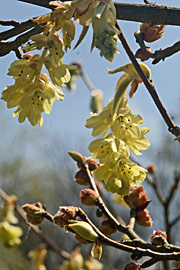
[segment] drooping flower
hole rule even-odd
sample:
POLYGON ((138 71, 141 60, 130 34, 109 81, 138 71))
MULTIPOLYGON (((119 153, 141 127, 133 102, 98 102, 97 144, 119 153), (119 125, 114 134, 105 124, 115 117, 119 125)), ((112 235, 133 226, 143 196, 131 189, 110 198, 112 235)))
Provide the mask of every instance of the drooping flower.
POLYGON ((3 100, 7 101, 8 107, 14 107, 18 106, 17 110, 13 113, 14 117, 19 116, 18 120, 20 123, 24 122, 27 117, 30 122, 33 126, 39 124, 41 127, 43 123, 43 118, 41 114, 43 112, 49 114, 53 105, 53 104, 56 99, 60 100, 64 100, 64 94, 61 89, 51 84, 47 75, 45 74, 41 74, 38 80, 27 89, 16 89, 16 85, 8 87, 3 91, 2 96, 3 100))
POLYGON ((30 251, 28 255, 31 259, 32 260, 33 268, 35 270, 46 270, 46 268, 44 264, 44 261, 47 254, 46 245, 44 244, 42 244, 40 245, 34 249, 30 251))
POLYGON ((106 188, 108 191, 122 195, 125 195, 129 193, 130 186, 136 184, 136 180, 141 182, 145 179, 146 175, 146 170, 140 166, 126 159, 119 159, 119 160, 112 162, 106 163, 102 165, 97 169, 94 172, 95 176, 97 180, 104 181, 106 188))
POLYGON ((7 221, 3 221, 1 222, 0 223, 0 239, 3 243, 5 246, 10 247, 17 245, 19 245, 21 243, 21 239, 19 238, 23 233, 22 229, 19 227, 12 225, 10 225, 7 221))
POLYGON ((103 108, 102 112, 98 114, 96 113, 92 113, 90 119, 89 117, 86 121, 86 127, 89 128, 93 128, 92 136, 97 136, 104 132, 104 134, 107 134, 107 132, 111 126, 112 121, 111 114, 112 101, 109 102, 107 106, 103 108))
POLYGON ((116 53, 120 51, 117 48, 117 44, 118 40, 117 35, 118 31, 116 27, 115 28, 116 20, 116 10, 114 5, 112 1, 110 0, 106 0, 108 1, 102 1, 96 9, 96 15, 92 18, 93 34, 93 40, 91 49, 92 48, 97 47, 100 51, 100 55, 105 57, 108 61, 113 61, 115 52, 116 53))
POLYGON ((104 164, 109 162, 109 160, 114 161, 121 157, 121 158, 124 157, 128 158, 129 156, 129 152, 126 146, 123 141, 119 140, 116 139, 112 133, 110 133, 106 138, 98 139, 91 142, 89 146, 89 151, 92 153, 93 157, 99 159, 100 163, 104 164))
POLYGON ((131 112, 126 113, 128 114, 122 115, 120 114, 114 121, 112 125, 112 129, 116 137, 124 141, 128 146, 135 154, 140 155, 141 155, 140 151, 143 150, 147 149, 150 145, 150 143, 148 139, 143 135, 147 134, 150 130, 150 129, 144 127, 140 129, 139 124, 143 124, 143 120, 141 116, 139 115, 135 115, 131 114, 131 112))
POLYGON ((53 64, 54 62, 51 55, 48 55, 46 58, 44 63, 49 73, 51 79, 54 85, 57 85, 61 87, 65 87, 66 86, 65 83, 68 83, 71 77, 70 72, 69 70, 73 70, 77 68, 75 65, 66 65, 61 62, 59 65, 55 65, 53 64))

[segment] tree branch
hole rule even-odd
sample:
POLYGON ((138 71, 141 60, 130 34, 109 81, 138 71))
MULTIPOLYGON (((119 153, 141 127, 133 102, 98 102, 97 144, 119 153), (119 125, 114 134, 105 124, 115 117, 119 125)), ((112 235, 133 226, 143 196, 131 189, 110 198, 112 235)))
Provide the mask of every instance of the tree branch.
POLYGON ((180 135, 180 127, 176 126, 175 125, 172 120, 162 103, 153 84, 147 79, 141 68, 132 51, 124 36, 120 27, 118 23, 116 23, 116 26, 119 31, 119 32, 118 36, 126 52, 134 66, 136 70, 146 87, 153 100, 157 107, 160 113, 168 127, 170 132, 176 136, 176 137, 180 135))
POLYGON ((41 33, 43 30, 44 29, 40 26, 37 26, 32 29, 24 34, 23 34, 19 36, 13 41, 6 42, 2 41, 0 43, 0 57, 5 55, 11 52, 12 51, 17 51, 18 47, 19 47, 24 43, 33 35, 41 33))
MULTIPOLYGON (((135 4, 119 3, 115 2, 115 5, 117 13, 117 19, 119 20, 123 20, 141 22, 145 22, 151 24, 156 24, 175 25, 180 25, 180 8, 173 7, 167 6, 163 6, 155 4, 135 4)), ((53 6, 49 5, 50 0, 17 0, 19 1, 37 5, 40 6, 48 8, 53 9, 53 6)))

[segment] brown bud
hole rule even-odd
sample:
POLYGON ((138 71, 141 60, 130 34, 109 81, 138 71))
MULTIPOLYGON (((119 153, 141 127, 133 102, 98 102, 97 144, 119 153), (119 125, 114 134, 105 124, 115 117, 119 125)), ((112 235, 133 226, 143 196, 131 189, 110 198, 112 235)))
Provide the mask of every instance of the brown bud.
POLYGON ((53 218, 53 222, 58 225, 61 226, 68 225, 70 220, 76 220, 78 209, 77 207, 71 206, 61 206, 63 207, 59 207, 59 210, 53 218))
POLYGON ((135 187, 131 189, 129 194, 125 196, 124 195, 124 200, 128 205, 131 208, 135 208, 141 210, 147 207, 150 202, 147 197, 146 192, 145 192, 143 187, 141 186, 137 187, 135 187))
POLYGON ((88 165, 90 171, 92 171, 96 169, 100 166, 100 163, 94 159, 90 158, 89 157, 86 161, 88 165))
POLYGON ((28 222, 34 225, 38 225, 41 224, 44 220, 44 219, 46 212, 46 208, 42 203, 38 202, 34 204, 26 204, 22 206, 23 209, 26 213, 26 215, 28 222))
POLYGON ((90 189, 85 189, 81 191, 80 195, 81 203, 87 206, 95 206, 96 204, 96 202, 99 197, 99 196, 94 190, 90 189))
POLYGON ((153 53, 151 49, 150 50, 150 47, 148 51, 147 52, 143 50, 141 48, 137 50, 135 56, 135 57, 140 59, 141 61, 145 61, 149 59, 150 58, 150 54, 148 52, 149 50, 149 52, 153 53))
POLYGON ((109 220, 104 220, 101 225, 99 229, 104 235, 109 235, 114 234, 117 230, 111 223, 109 220))
POLYGON ((89 185, 89 181, 87 176, 85 172, 82 170, 81 170, 77 172, 75 176, 75 180, 77 184, 84 186, 85 186, 89 185))
POLYGON ((144 210, 138 210, 136 216, 136 223, 142 226, 149 227, 153 226, 152 225, 152 220, 149 214, 149 211, 146 209, 142 209, 144 210))
POLYGON ((139 263, 138 265, 134 263, 130 262, 132 263, 127 264, 124 269, 125 270, 138 270, 139 269, 140 270, 141 269, 139 263))
POLYGON ((167 242, 167 235, 165 231, 157 230, 158 231, 154 231, 152 236, 151 239, 151 243, 157 246, 162 246, 166 244, 167 242))
POLYGON ((147 168, 148 172, 148 173, 152 174, 156 173, 157 169, 154 163, 150 163, 147 168))
POLYGON ((141 23, 140 26, 140 32, 143 33, 143 39, 147 42, 151 42, 155 41, 159 39, 163 36, 164 30, 164 29, 166 25, 152 25, 152 26, 148 24, 144 23, 141 23))

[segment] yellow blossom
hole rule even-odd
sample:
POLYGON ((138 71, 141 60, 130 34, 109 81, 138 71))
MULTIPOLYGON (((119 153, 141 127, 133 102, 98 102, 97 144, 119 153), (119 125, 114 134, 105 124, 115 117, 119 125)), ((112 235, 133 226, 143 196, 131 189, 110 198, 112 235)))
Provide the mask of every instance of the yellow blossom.
POLYGON ((31 259, 33 264, 33 270, 46 270, 46 268, 44 264, 44 261, 47 254, 46 246, 43 244, 40 245, 36 248, 35 249, 30 251, 28 255, 31 259))
POLYGON ((53 104, 56 99, 60 100, 64 100, 64 94, 60 88, 51 84, 47 75, 45 74, 41 74, 36 82, 27 89, 16 89, 16 85, 8 87, 3 91, 2 99, 8 102, 7 103, 8 107, 14 107, 18 106, 17 110, 13 113, 14 117, 19 116, 18 121, 22 123, 25 119, 27 117, 30 122, 33 126, 39 124, 41 127, 43 123, 43 118, 41 114, 43 112, 49 114, 53 105, 53 104))
POLYGON ((108 0, 101 2, 97 8, 96 9, 96 16, 94 16, 92 20, 93 31, 93 40, 91 49, 92 48, 97 47, 100 51, 100 55, 105 57, 108 61, 113 61, 115 52, 116 53, 120 51, 117 48, 117 44, 118 40, 117 35, 118 31, 116 27, 115 28, 116 20, 116 10, 114 5, 112 1, 111 0, 108 0))
POLYGON ((129 156, 129 152, 123 141, 118 140, 114 137, 112 133, 105 138, 95 140, 90 143, 89 147, 88 147, 90 152, 91 152, 93 157, 99 159, 100 163, 106 163, 110 160, 112 161, 116 160, 121 157, 125 157, 128 158, 129 156))
POLYGON ((59 63, 59 65, 53 65, 54 61, 52 61, 52 57, 49 55, 48 55, 45 60, 45 63, 44 63, 49 73, 51 79, 54 85, 57 85, 61 87, 65 87, 66 86, 65 83, 68 83, 71 77, 71 75, 69 69, 72 70, 76 69, 78 67, 74 65, 66 65, 62 63, 59 63))
POLYGON ((112 121, 111 114, 112 101, 109 102, 107 106, 103 108, 102 112, 98 114, 96 113, 92 113, 90 119, 89 117, 86 121, 86 127, 89 128, 93 128, 92 136, 97 136, 101 134, 103 131, 106 134, 109 129, 111 126, 112 121))
POLYGON ((138 155, 142 155, 139 151, 147 149, 150 145, 150 143, 148 139, 144 137, 145 134, 149 132, 150 129, 144 127, 140 129, 139 124, 143 124, 143 120, 141 116, 139 115, 134 115, 129 112, 126 113, 128 114, 122 115, 120 114, 114 121, 112 125, 112 129, 115 136, 120 139, 124 141, 129 147, 132 150, 138 155))
POLYGON ((19 245, 21 243, 21 239, 19 238, 23 233, 21 228, 13 225, 10 225, 7 221, 3 221, 1 222, 0 223, 0 240, 3 241, 3 244, 8 247, 13 247, 11 246, 19 245))
POLYGON ((145 179, 146 175, 146 171, 145 169, 130 161, 126 159, 119 159, 119 160, 101 165, 99 168, 94 171, 97 180, 104 181, 106 188, 108 191, 122 195, 125 195, 129 193, 130 186, 136 184, 136 181, 142 181, 145 179))

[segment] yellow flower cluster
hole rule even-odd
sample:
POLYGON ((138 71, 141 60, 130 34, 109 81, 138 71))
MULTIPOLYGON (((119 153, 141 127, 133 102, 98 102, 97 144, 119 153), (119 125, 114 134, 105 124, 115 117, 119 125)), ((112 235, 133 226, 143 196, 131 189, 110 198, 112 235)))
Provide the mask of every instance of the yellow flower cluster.
POLYGON ((12 76, 15 81, 14 85, 6 87, 2 93, 2 99, 7 102, 8 109, 9 108, 17 107, 17 109, 13 114, 14 117, 18 116, 18 120, 21 124, 27 118, 33 126, 39 124, 41 127, 43 123, 43 118, 42 114, 44 111, 47 115, 50 113, 55 100, 64 100, 64 94, 60 88, 61 87, 65 87, 65 83, 70 80, 70 74, 69 69, 75 69, 76 67, 72 65, 65 65, 62 63, 64 54, 63 49, 63 42, 61 36, 57 33, 53 34, 54 30, 52 29, 48 36, 40 34, 31 37, 32 43, 28 42, 23 48, 23 52, 27 52, 36 49, 40 49, 44 48, 42 55, 25 54, 23 59, 14 61, 11 65, 9 69, 8 75, 12 76), (53 84, 51 83, 47 74, 41 72, 43 64, 46 66, 53 84))
MULTIPOLYGON (((134 115, 131 113, 129 105, 127 105, 127 100, 125 95, 130 82, 137 78, 138 75, 133 68, 132 64, 126 65, 132 69, 133 75, 126 75, 128 83, 124 84, 124 81, 120 79, 122 83, 118 83, 118 89, 116 86, 116 92, 114 97, 104 109, 98 114, 91 114, 91 116, 86 122, 86 128, 93 128, 92 136, 97 136, 103 133, 103 138, 92 141, 89 146, 89 150, 92 154, 93 157, 99 159, 101 166, 94 171, 96 178, 101 181, 104 181, 106 189, 111 192, 123 195, 128 194, 131 185, 136 185, 136 181, 142 182, 146 176, 146 170, 140 166, 134 163, 129 160, 131 150, 137 155, 141 155, 141 151, 146 149, 150 146, 150 142, 144 135, 149 132, 150 128, 140 128, 140 126, 143 122, 141 115, 134 115), (110 129, 112 131, 107 135, 107 134, 110 129), (119 96, 118 90, 121 94, 119 96)), ((126 71, 126 66, 122 69, 126 71)))

